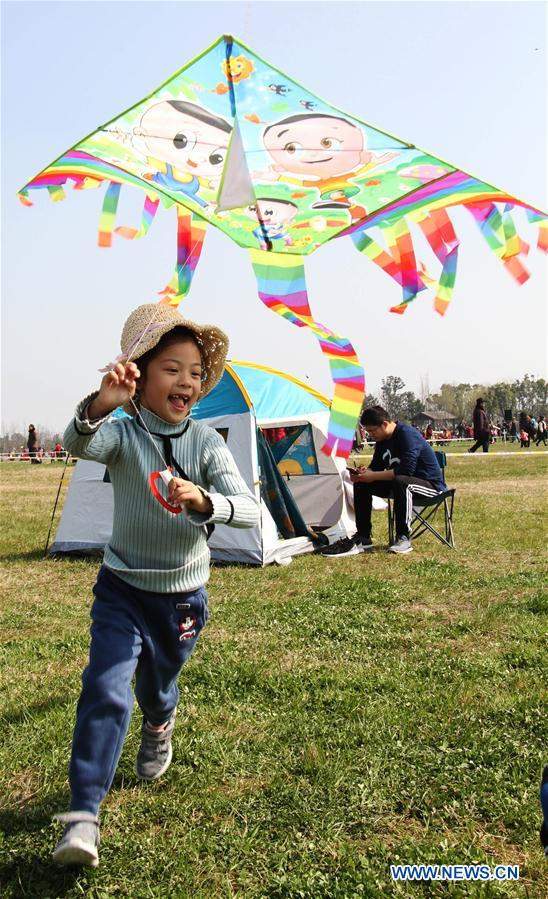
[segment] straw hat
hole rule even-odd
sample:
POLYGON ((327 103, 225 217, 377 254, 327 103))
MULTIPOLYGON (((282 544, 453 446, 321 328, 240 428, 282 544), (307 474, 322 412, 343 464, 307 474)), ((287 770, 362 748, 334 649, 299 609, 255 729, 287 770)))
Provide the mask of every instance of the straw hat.
POLYGON ((173 307, 157 303, 143 304, 130 314, 124 325, 121 337, 121 352, 131 360, 138 359, 156 346, 165 334, 177 327, 184 327, 195 335, 200 351, 204 372, 202 396, 210 392, 220 379, 223 373, 229 343, 227 335, 217 327, 209 325, 200 325, 186 319, 173 307))

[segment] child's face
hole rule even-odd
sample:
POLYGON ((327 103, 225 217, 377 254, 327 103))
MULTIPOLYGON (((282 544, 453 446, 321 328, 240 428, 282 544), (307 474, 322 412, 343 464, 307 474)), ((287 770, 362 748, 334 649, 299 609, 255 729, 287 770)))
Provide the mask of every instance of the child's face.
POLYGON ((360 129, 349 122, 332 117, 317 118, 311 117, 295 122, 281 123, 270 128, 264 136, 265 147, 275 162, 289 172, 311 176, 327 177, 351 171, 364 161, 364 138, 360 129))
POLYGON ((289 223, 294 217, 296 213, 296 209, 293 205, 273 200, 258 200, 255 205, 248 207, 249 211, 256 216, 258 212, 262 221, 266 224, 276 225, 280 224, 289 223))
POLYGON ((196 344, 191 340, 182 340, 168 346, 150 361, 147 367, 146 374, 140 385, 140 399, 143 406, 167 422, 178 423, 187 417, 192 407, 200 397, 202 386, 202 362, 200 352, 196 344))
POLYGON ((140 130, 148 151, 152 157, 161 160, 186 173, 207 178, 220 178, 226 157, 230 134, 214 126, 175 109, 166 102, 154 105, 143 115, 140 130))

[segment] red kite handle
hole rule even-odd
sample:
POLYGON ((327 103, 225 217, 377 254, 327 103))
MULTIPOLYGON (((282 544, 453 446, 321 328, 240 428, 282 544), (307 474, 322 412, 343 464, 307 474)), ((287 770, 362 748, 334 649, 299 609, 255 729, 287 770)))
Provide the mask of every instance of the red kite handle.
POLYGON ((179 514, 183 511, 183 507, 171 505, 162 495, 158 489, 157 482, 160 478, 165 484, 167 479, 163 479, 162 475, 171 474, 172 470, 170 466, 169 468, 162 472, 154 472, 150 475, 149 480, 150 489, 155 497, 163 507, 173 514, 179 514))

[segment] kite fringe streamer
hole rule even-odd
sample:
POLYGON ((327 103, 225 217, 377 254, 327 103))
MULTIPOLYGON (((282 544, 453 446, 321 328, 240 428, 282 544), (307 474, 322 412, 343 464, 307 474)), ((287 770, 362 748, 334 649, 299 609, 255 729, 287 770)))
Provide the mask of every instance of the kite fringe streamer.
POLYGON ((177 206, 177 259, 174 273, 170 281, 163 290, 159 292, 162 297, 161 304, 177 307, 188 294, 201 253, 206 234, 207 222, 182 207, 177 206))
MULTIPOLYGON (((391 312, 402 314, 420 291, 430 287, 435 291, 434 310, 443 317, 452 298, 457 270, 459 240, 447 211, 444 207, 428 208, 426 203, 411 212, 412 220, 418 225, 442 267, 438 281, 431 276, 422 262, 417 266, 409 229, 402 216, 397 220, 394 215, 387 223, 375 222, 386 236, 388 249, 384 248, 366 233, 371 224, 366 224, 349 232, 356 248, 389 275, 402 289, 403 297, 400 303, 390 308, 391 312)), ((501 212, 493 202, 482 202, 454 204, 466 207, 474 217, 489 247, 502 262, 505 268, 518 284, 523 284, 530 276, 520 257, 526 257, 531 247, 518 235, 512 213, 515 204, 507 202, 501 212)), ((526 206, 527 220, 539 226, 538 249, 548 253, 548 217, 526 206)))
POLYGON ((430 279, 424 267, 421 272, 422 280, 436 291, 434 302, 434 311, 443 316, 446 312, 452 297, 456 276, 459 242, 452 223, 445 209, 438 209, 425 214, 418 219, 417 223, 442 267, 440 276, 437 282, 430 279))
POLYGON ((381 226, 387 240, 389 251, 384 249, 363 230, 353 232, 351 236, 354 244, 358 250, 370 259, 391 277, 401 286, 403 295, 402 301, 398 305, 391 307, 390 311, 400 314, 404 312, 408 304, 414 300, 418 292, 424 290, 426 285, 418 271, 413 247, 412 238, 403 216, 398 222, 381 226))
POLYGON ((159 198, 152 197, 148 195, 145 198, 142 215, 140 229, 131 228, 124 226, 119 226, 114 229, 114 232, 125 239, 130 240, 139 239, 146 236, 155 217, 160 202, 159 198))
POLYGON ((139 239, 146 236, 159 206, 159 198, 146 195, 139 229, 122 226, 114 227, 122 184, 118 182, 110 182, 106 191, 100 218, 98 244, 102 247, 110 247, 112 243, 112 235, 115 233, 127 240, 139 239))
POLYGON ((112 236, 117 210, 121 188, 121 184, 116 182, 110 182, 105 193, 99 224, 98 243, 99 247, 110 247, 112 244, 112 236))
POLYGON ((328 357, 334 388, 327 439, 322 449, 323 454, 330 456, 334 450, 337 456, 347 458, 351 451, 357 421, 360 414, 365 388, 364 373, 350 340, 336 334, 324 325, 314 320, 309 304, 305 281, 304 264, 300 257, 282 255, 260 250, 250 250, 250 257, 257 280, 259 298, 267 307, 298 327, 307 328, 317 337, 322 352, 328 357))
POLYGON ((501 213, 494 203, 482 203, 480 204, 465 204, 478 225, 482 234, 488 245, 497 257, 501 259, 505 268, 518 283, 522 284, 529 279, 530 274, 519 258, 520 255, 527 255, 530 246, 518 237, 516 229, 511 213, 512 205, 507 203, 501 213))

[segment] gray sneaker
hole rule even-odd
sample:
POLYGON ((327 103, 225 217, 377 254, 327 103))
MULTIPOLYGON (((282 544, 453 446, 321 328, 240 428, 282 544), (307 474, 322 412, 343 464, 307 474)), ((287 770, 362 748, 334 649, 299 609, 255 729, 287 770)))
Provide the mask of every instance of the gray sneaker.
POLYGON ((61 839, 53 853, 53 859, 56 863, 64 865, 85 865, 93 867, 97 867, 99 863, 98 854, 98 848, 100 840, 98 818, 92 813, 85 811, 71 811, 67 813, 56 815, 54 819, 66 825, 61 839))
POLYGON ((389 551, 398 554, 406 554, 412 552, 412 546, 410 541, 406 536, 397 537, 397 538, 394 544, 389 547, 389 551))
POLYGON ((146 780, 156 780, 168 769, 172 759, 172 752, 171 739, 175 723, 176 709, 174 709, 163 731, 154 732, 150 730, 144 720, 141 731, 141 744, 137 755, 136 766, 136 773, 139 778, 146 780))

